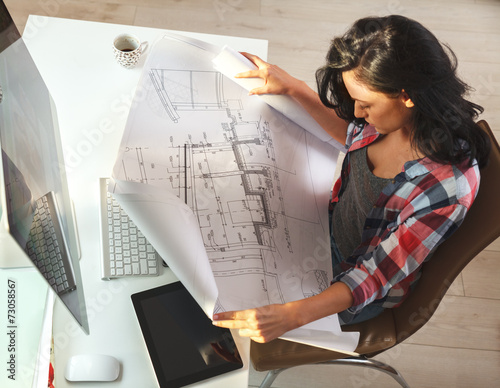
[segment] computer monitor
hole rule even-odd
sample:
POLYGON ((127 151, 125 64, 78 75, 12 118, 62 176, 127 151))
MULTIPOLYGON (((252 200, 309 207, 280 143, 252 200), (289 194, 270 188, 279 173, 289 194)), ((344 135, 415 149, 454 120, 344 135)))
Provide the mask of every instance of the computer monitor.
POLYGON ((79 247, 75 221, 67 184, 56 110, 50 94, 4 3, 0 0, 0 136, 2 173, 3 177, 0 187, 1 199, 0 268, 34 265, 46 279, 83 330, 88 334, 89 328, 79 262, 79 247), (42 213, 44 200, 49 208, 50 218, 42 213))

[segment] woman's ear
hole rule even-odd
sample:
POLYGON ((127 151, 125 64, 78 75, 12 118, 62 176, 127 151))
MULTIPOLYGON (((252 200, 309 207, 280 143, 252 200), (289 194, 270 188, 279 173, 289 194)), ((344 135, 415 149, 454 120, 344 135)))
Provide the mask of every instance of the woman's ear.
POLYGON ((403 102, 407 108, 411 108, 415 106, 409 95, 406 93, 404 89, 403 89, 401 93, 401 98, 403 102))

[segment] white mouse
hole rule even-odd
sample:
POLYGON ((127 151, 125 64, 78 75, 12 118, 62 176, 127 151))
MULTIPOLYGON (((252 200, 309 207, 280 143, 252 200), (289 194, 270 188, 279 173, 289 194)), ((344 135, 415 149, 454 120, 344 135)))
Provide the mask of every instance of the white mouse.
POLYGON ((118 360, 112 356, 96 354, 83 354, 73 356, 68 360, 65 371, 65 376, 66 380, 71 381, 113 381, 118 378, 120 371, 120 364, 118 360))

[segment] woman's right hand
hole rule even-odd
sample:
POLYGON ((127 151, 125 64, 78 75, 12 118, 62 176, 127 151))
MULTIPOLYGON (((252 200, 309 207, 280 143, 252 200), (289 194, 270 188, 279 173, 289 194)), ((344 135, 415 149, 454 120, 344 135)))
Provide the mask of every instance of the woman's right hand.
POLYGON ((240 73, 235 76, 237 78, 260 78, 265 81, 263 86, 250 90, 249 95, 272 94, 287 95, 295 99, 329 135, 341 144, 345 144, 348 124, 336 114, 335 110, 327 107, 322 103, 317 93, 312 89, 305 82, 293 77, 278 66, 267 63, 257 56, 243 52, 242 54, 256 65, 257 69, 240 73))
POLYGON ((304 86, 303 82, 293 77, 279 67, 268 63, 264 61, 259 57, 242 51, 242 54, 256 65, 258 69, 240 73, 235 76, 237 78, 262 78, 266 83, 261 87, 252 89, 249 93, 250 95, 271 94, 285 94, 292 95, 295 89, 304 86))

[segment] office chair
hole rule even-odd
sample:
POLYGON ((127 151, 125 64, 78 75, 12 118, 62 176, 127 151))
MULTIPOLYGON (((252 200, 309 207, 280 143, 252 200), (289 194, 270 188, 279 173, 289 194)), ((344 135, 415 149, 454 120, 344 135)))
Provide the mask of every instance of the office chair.
POLYGON ((500 206, 498 202, 500 187, 500 148, 487 123, 483 119, 477 125, 488 134, 491 140, 491 153, 489 163, 481 172, 481 182, 478 195, 463 223, 454 234, 437 249, 431 260, 423 265, 421 278, 416 287, 402 305, 393 309, 387 309, 380 315, 368 321, 343 327, 344 331, 360 331, 359 344, 355 351, 360 356, 350 357, 345 354, 284 340, 278 339, 263 344, 252 341, 250 356, 255 369, 259 371, 269 371, 259 388, 269 388, 280 372, 292 367, 309 364, 339 364, 372 368, 388 374, 392 377, 403 387, 409 387, 400 373, 389 365, 370 358, 401 343, 421 328, 432 316, 449 287, 467 264, 480 252, 500 236, 500 206))

